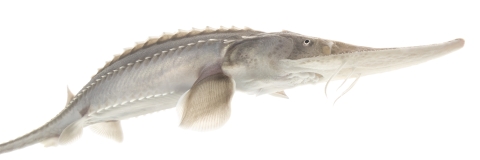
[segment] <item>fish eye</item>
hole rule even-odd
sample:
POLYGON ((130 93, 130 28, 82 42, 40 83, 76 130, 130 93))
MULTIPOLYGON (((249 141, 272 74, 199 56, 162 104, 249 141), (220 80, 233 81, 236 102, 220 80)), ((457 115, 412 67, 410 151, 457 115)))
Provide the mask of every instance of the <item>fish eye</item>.
POLYGON ((311 41, 307 39, 305 40, 304 41, 303 45, 306 46, 308 46, 311 42, 311 41))

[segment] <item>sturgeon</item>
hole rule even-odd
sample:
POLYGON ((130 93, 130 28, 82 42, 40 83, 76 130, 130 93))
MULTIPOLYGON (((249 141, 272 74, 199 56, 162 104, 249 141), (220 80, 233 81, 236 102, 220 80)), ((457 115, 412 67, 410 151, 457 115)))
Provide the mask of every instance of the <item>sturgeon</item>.
POLYGON ((153 38, 116 56, 94 75, 90 81, 75 95, 67 88, 68 99, 65 108, 45 125, 25 135, 0 145, 0 153, 8 152, 41 142, 46 146, 71 143, 80 137, 84 127, 88 126, 101 135, 119 142, 123 141, 123 136, 120 121, 129 118, 175 107, 180 115, 180 127, 195 130, 211 130, 219 128, 228 121, 230 114, 230 103, 235 91, 240 91, 255 95, 269 94, 287 98, 284 90, 308 84, 326 83, 325 89, 330 81, 356 78, 349 88, 353 87, 359 77, 398 69, 421 63, 450 53, 463 47, 464 39, 455 39, 447 42, 422 46, 391 48, 375 48, 358 46, 336 41, 307 36, 288 31, 268 33, 245 28, 222 28, 217 29, 209 27, 205 29, 180 30, 175 34, 165 34, 159 38, 153 38))

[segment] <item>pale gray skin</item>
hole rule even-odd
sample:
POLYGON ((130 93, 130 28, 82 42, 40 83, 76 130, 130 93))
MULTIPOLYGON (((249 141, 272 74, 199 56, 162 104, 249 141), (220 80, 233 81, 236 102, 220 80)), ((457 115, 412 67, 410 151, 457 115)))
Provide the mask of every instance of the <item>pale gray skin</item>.
POLYGON ((340 42, 306 36, 286 31, 274 33, 266 33, 249 29, 223 28, 216 30, 208 27, 204 31, 195 30, 188 32, 181 31, 174 35, 165 35, 158 39, 153 39, 126 52, 109 63, 95 75, 75 97, 69 90, 68 102, 65 109, 49 122, 38 129, 16 139, 0 145, 0 154, 41 142, 47 146, 72 142, 80 136, 85 126, 90 126, 100 134, 121 142, 123 138, 119 120, 125 119, 170 108, 177 106, 181 120, 180 126, 197 130, 205 130, 219 128, 227 121, 230 114, 230 100, 236 90, 258 95, 269 94, 284 95, 283 90, 306 84, 315 84, 332 80, 344 79, 389 71, 421 63, 457 50, 465 44, 462 38, 443 43, 423 46, 399 48, 379 49, 351 45, 340 42))

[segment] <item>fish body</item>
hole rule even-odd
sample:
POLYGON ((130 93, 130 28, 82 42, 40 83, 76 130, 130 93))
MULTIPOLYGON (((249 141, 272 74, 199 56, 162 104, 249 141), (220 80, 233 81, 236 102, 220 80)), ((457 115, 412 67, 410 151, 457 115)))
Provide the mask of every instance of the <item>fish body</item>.
POLYGON ((195 130, 210 130, 218 128, 227 122, 230 115, 230 101, 236 90, 256 95, 270 94, 288 98, 282 90, 309 84, 328 83, 334 80, 356 78, 349 88, 362 76, 390 71, 418 64, 445 55, 463 47, 464 39, 457 39, 442 43, 422 46, 395 48, 375 48, 358 46, 336 41, 307 36, 287 31, 267 33, 250 29, 226 28, 215 29, 208 27, 204 30, 180 31, 175 34, 165 34, 159 38, 151 39, 117 56, 103 67, 76 95, 67 90, 68 97, 66 106, 57 116, 43 126, 23 136, 0 145, 0 154, 41 142, 46 146, 71 143, 81 136, 83 128, 89 126, 99 134, 120 142, 123 138, 120 121, 129 118, 175 107, 178 109, 181 127, 195 130))

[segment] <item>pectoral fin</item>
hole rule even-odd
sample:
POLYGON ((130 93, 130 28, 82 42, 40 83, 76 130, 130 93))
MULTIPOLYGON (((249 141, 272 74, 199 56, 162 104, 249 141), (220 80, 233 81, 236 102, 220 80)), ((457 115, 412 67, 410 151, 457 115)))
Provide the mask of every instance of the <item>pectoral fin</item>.
POLYGON ((221 72, 205 76, 203 78, 196 81, 190 90, 185 93, 180 99, 177 105, 177 109, 181 117, 180 127, 196 130, 210 130, 218 128, 224 125, 230 117, 230 103, 235 90, 235 83, 232 78, 231 78, 221 72))
POLYGON ((121 126, 120 121, 116 120, 118 121, 110 121, 98 123, 92 125, 89 127, 93 130, 92 131, 100 135, 113 140, 117 142, 122 142, 123 140, 123 134, 121 126))

